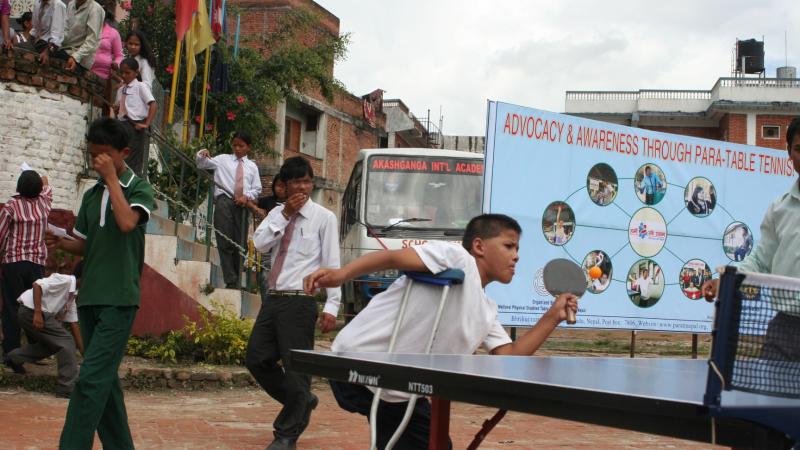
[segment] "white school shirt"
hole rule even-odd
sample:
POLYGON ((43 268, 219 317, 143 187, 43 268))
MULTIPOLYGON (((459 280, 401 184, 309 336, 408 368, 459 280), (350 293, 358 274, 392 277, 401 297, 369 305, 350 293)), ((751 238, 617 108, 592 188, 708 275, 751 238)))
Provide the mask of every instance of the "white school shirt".
POLYGON ((139 65, 139 72, 143 83, 152 91, 153 81, 155 77, 154 73, 154 69, 150 66, 149 62, 143 57, 138 55, 134 58, 139 65))
MULTIPOLYGON (((447 269, 462 269, 465 274, 464 283, 451 288, 432 349, 432 354, 473 354, 481 345, 488 351, 512 342, 498 320, 497 305, 485 293, 475 259, 459 243, 430 241, 424 245, 412 247, 431 273, 438 273, 447 269)), ((332 351, 369 352, 387 352, 394 324, 408 279, 403 275, 385 291, 373 297, 364 309, 346 326, 339 332, 331 347, 332 351)), ((404 319, 395 344, 395 353, 423 353, 432 329, 435 313, 441 298, 442 288, 415 282, 409 297, 404 319)), ((384 390, 381 397, 384 401, 403 402, 408 400, 410 394, 384 390)))
MULTIPOLYGON (((337 221, 332 212, 308 199, 298 212, 295 221, 294 229, 282 269, 276 281, 276 290, 284 291, 293 290, 303 290, 303 278, 320 268, 340 268, 340 258, 337 221)), ((257 250, 264 253, 271 249, 277 250, 272 252, 272 266, 273 268, 288 221, 283 215, 284 205, 279 205, 272 209, 266 218, 259 226, 253 236, 254 245, 257 250)), ((341 288, 326 288, 327 300, 323 311, 334 316, 338 314, 341 296, 341 288)))
POLYGON ((125 95, 125 117, 134 121, 141 121, 147 119, 149 112, 149 104, 155 100, 149 87, 144 83, 134 79, 130 83, 121 85, 118 89, 116 102, 118 103, 122 100, 123 92, 125 95))
MULTIPOLYGON (((56 273, 46 278, 36 280, 34 283, 40 286, 42 291, 42 311, 47 313, 59 315, 65 313, 63 318, 59 317, 59 320, 69 323, 78 322, 77 310, 75 301, 77 289, 75 276, 56 273)), ((19 296, 18 301, 24 306, 34 310, 33 289, 28 289, 19 296)))
POLYGON ((42 1, 38 0, 35 5, 32 15, 32 28, 30 32, 31 36, 36 38, 34 40, 38 39, 57 46, 61 46, 64 36, 66 9, 65 3, 60 0, 48 0, 48 4, 46 5, 40 21, 39 17, 42 6, 42 1))
MULTIPOLYGON (((239 159, 233 154, 221 154, 210 158, 202 157, 199 151, 196 155, 196 161, 197 167, 206 170, 214 170, 214 180, 217 186, 215 186, 214 197, 216 198, 223 194, 233 199, 235 187, 236 175, 239 159)), ((246 197, 252 200, 257 199, 262 189, 258 168, 255 163, 245 155, 242 159, 244 166, 243 192, 246 197)))

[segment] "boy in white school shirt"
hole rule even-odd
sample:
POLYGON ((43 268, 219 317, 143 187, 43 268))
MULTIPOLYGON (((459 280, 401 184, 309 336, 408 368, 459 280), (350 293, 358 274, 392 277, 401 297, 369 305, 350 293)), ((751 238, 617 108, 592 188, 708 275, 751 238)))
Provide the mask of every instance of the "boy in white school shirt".
MULTIPOLYGON (((551 307, 531 330, 515 342, 510 339, 497 318, 497 305, 484 292, 485 286, 494 281, 509 283, 513 277, 517 261, 521 228, 513 218, 499 214, 486 214, 473 218, 467 226, 462 244, 432 241, 422 245, 400 250, 376 252, 361 257, 339 269, 321 269, 304 278, 304 290, 310 294, 317 288, 339 286, 345 281, 370 272, 392 269, 438 273, 447 269, 462 269, 466 275, 463 284, 454 286, 450 292, 451 300, 446 304, 431 353, 442 354, 473 354, 481 345, 492 354, 507 355, 532 355, 541 345, 560 322, 567 318, 567 308, 577 311, 577 298, 569 293, 558 296, 551 307)), ((332 351, 377 352, 387 351, 402 295, 408 280, 402 276, 384 292, 374 297, 364 309, 338 334, 331 347, 332 351)), ((432 312, 440 300, 441 288, 416 283, 410 296, 402 329, 397 337, 395 353, 424 353, 425 339, 419 338, 430 334, 434 318, 432 312)), ((378 447, 383 449, 399 424, 405 410, 409 394, 383 390, 378 417, 378 447)), ((415 406, 411 421, 397 444, 398 448, 427 448, 430 431, 430 405, 426 399, 420 399, 415 406)), ((332 390, 340 406, 346 410, 368 416, 373 394, 366 386, 330 381, 332 390)))
POLYGON ((82 269, 82 262, 75 266, 72 275, 56 273, 35 281, 32 288, 24 292, 17 300, 20 304, 18 315, 20 325, 37 342, 13 350, 8 356, 10 366, 19 373, 26 373, 22 363, 32 363, 56 354, 58 369, 58 377, 56 389, 56 396, 68 398, 78 375, 78 366, 75 354, 77 348, 83 355, 83 345, 78 324, 77 308, 75 301, 82 269), (69 324, 70 332, 65 329, 64 324, 69 324))
POLYGON ((146 179, 149 144, 148 130, 155 117, 157 109, 157 104, 149 86, 142 82, 138 81, 139 65, 135 58, 125 58, 120 64, 120 73, 123 83, 118 89, 117 97, 114 110, 118 117, 129 129, 131 136, 128 147, 130 151, 128 156, 125 160, 126 164, 141 178, 146 179))
POLYGON ((219 154, 212 158, 208 150, 203 149, 198 152, 195 159, 197 168, 214 171, 214 226, 217 231, 216 235, 221 267, 226 288, 240 289, 240 277, 242 254, 228 239, 232 240, 241 247, 246 248, 248 210, 255 207, 255 202, 262 189, 259 171, 254 161, 248 158, 253 139, 247 131, 239 130, 233 134, 231 141, 231 153, 219 154))

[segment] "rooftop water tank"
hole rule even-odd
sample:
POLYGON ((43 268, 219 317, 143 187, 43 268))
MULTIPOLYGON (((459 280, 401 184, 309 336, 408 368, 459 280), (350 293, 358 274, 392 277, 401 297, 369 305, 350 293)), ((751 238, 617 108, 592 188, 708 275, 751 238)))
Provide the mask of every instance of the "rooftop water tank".
POLYGON ((764 42, 753 39, 747 40, 737 40, 736 47, 737 58, 736 59, 736 71, 748 74, 764 73, 764 42))
POLYGON ((782 67, 778 67, 776 76, 780 79, 793 79, 797 78, 797 68, 792 66, 786 66, 782 67))

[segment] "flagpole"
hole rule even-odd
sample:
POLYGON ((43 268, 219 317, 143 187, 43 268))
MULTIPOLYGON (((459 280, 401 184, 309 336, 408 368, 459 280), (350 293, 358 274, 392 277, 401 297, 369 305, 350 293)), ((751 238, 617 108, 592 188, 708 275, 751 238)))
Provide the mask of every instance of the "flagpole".
POLYGON ((208 89, 208 82, 210 67, 210 46, 205 51, 205 57, 204 76, 202 88, 202 98, 201 105, 200 124, 199 137, 203 137, 204 133, 206 109, 208 89))
POLYGON ((173 66, 173 70, 169 105, 168 112, 167 123, 171 125, 173 121, 175 99, 176 101, 177 86, 179 74, 182 40, 178 39, 176 41, 175 56, 173 66))
POLYGON ((237 19, 235 36, 234 57, 234 58, 238 58, 239 48, 240 25, 240 14, 237 14, 237 19))
POLYGON ((187 58, 195 58, 189 46, 192 31, 191 26, 185 33, 186 46, 187 70, 185 90, 184 115, 183 116, 183 143, 188 144, 190 135, 189 130, 189 111, 191 88, 191 71, 189 70, 190 64, 187 58))

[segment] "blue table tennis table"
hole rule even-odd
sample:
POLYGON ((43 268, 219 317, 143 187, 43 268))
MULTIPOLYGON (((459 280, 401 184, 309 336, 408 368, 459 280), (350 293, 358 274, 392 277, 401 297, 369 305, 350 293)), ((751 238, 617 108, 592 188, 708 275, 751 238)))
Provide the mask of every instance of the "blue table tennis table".
MULTIPOLYGON (((704 404, 709 367, 706 360, 499 356, 481 355, 435 355, 292 351, 292 365, 295 370, 335 380, 438 397, 445 399, 679 438, 712 443, 712 416, 716 416, 716 442, 721 445, 749 448, 784 447, 788 445, 786 434, 800 439, 800 400, 761 395, 737 391, 723 391, 719 410, 704 404)), ((448 434, 439 430, 440 437, 448 434)))
MULTIPOLYGON (((792 305, 800 296, 760 285, 742 286, 743 277, 732 268, 723 277, 719 296, 733 299, 718 302, 711 359, 707 360, 626 358, 497 356, 487 355, 443 355, 291 351, 292 370, 336 380, 430 396, 434 399, 430 449, 446 448, 450 400, 458 401, 558 418, 740 448, 792 448, 800 443, 800 361, 768 356, 753 349, 762 347, 767 325, 777 313, 770 309, 779 303, 780 298, 789 298, 785 305, 792 305)), ((800 349, 800 330, 793 330, 795 334, 787 335, 787 345, 800 349)))

